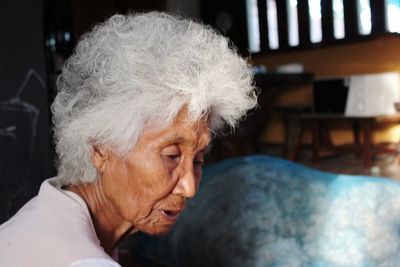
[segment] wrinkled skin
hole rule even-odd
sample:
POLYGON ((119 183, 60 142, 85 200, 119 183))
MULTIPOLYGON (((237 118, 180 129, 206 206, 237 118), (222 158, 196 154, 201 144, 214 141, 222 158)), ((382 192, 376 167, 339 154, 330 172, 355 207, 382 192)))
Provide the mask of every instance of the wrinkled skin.
POLYGON ((88 204, 98 236, 103 247, 110 255, 122 237, 138 231, 142 231, 152 235, 166 233, 173 225, 184 208, 186 199, 191 198, 196 194, 201 176, 205 150, 210 141, 210 132, 207 126, 207 120, 203 119, 195 122, 189 121, 187 111, 183 108, 172 125, 163 129, 148 129, 143 132, 136 145, 125 160, 120 158, 110 150, 101 148, 94 148, 92 160, 101 177, 93 183, 73 186, 68 189, 79 194, 88 204))

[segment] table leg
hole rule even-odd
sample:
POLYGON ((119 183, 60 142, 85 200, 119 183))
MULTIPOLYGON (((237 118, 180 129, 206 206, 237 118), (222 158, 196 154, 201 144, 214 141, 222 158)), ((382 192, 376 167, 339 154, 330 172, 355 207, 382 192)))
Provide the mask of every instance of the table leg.
POLYGON ((313 121, 311 122, 312 132, 312 136, 313 154, 313 161, 315 164, 319 162, 320 141, 320 135, 319 122, 317 121, 313 121))
POLYGON ((372 138, 371 134, 372 122, 370 121, 363 121, 362 123, 361 121, 363 133, 363 158, 364 168, 370 168, 372 164, 372 154, 371 150, 372 142, 372 138))
POLYGON ((361 147, 360 136, 360 127, 359 123, 355 122, 352 122, 353 134, 353 140, 355 148, 355 156, 358 157, 360 156, 361 147))
POLYGON ((304 121, 300 121, 300 132, 298 136, 298 138, 296 143, 295 148, 292 154, 289 159, 292 161, 296 161, 298 155, 301 148, 303 138, 305 127, 305 123, 304 121))

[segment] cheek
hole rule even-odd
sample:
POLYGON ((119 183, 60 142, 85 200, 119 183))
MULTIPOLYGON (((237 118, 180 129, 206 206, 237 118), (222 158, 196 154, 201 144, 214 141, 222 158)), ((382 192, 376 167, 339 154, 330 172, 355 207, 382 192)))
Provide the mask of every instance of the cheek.
POLYGON ((138 219, 143 219, 150 215, 160 201, 161 202, 171 194, 176 183, 173 177, 178 177, 173 170, 168 168, 161 159, 156 160, 154 157, 148 157, 150 160, 137 159, 137 158, 128 165, 124 172, 119 171, 120 177, 117 178, 122 182, 119 185, 119 192, 113 192, 119 195, 119 201, 124 213, 130 213, 129 217, 135 217, 138 219))
POLYGON ((174 176, 163 164, 153 164, 151 168, 146 167, 142 169, 139 175, 140 179, 134 183, 131 184, 131 186, 136 193, 136 197, 147 205, 155 205, 159 201, 169 195, 169 194, 173 189, 175 185, 175 181, 174 176))
POLYGON ((157 172, 156 172, 154 177, 158 178, 157 179, 156 182, 156 186, 159 190, 159 192, 164 192, 165 196, 172 192, 177 183, 180 176, 180 171, 178 167, 178 164, 174 163, 167 162, 161 158, 161 162, 160 167, 157 172))

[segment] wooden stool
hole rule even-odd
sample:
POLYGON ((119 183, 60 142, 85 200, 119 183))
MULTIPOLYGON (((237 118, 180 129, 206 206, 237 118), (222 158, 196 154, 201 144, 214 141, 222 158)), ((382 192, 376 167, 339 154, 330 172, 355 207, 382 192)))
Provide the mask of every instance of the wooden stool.
MULTIPOLYGON (((356 117, 340 115, 324 114, 305 114, 301 116, 301 133, 297 150, 300 147, 304 130, 308 126, 311 130, 312 137, 313 157, 314 162, 318 163, 319 159, 326 151, 353 152, 358 156, 362 151, 363 164, 365 168, 370 168, 372 164, 373 150, 373 137, 372 133, 375 125, 380 127, 400 122, 400 114, 363 117, 356 117), (342 145, 338 146, 333 144, 329 135, 329 122, 347 122, 352 125, 353 135, 353 143, 348 145, 342 145), (360 141, 360 133, 363 137, 363 142, 360 141)), ((377 152, 385 152, 384 148, 376 151, 377 152)))

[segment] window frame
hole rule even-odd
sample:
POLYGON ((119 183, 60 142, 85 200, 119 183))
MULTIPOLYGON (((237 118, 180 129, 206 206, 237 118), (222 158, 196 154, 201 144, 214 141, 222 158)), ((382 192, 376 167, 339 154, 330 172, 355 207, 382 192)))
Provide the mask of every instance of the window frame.
POLYGON ((321 16, 322 38, 321 42, 315 43, 311 42, 310 29, 309 4, 307 0, 298 0, 297 5, 297 11, 299 34, 299 42, 297 46, 292 46, 289 44, 288 13, 288 1, 276 0, 278 25, 278 32, 279 48, 269 48, 267 11, 268 12, 267 0, 257 0, 259 33, 260 40, 259 51, 249 51, 253 56, 291 51, 296 51, 315 48, 366 41, 376 39, 385 36, 400 36, 399 33, 389 32, 387 25, 387 14, 386 1, 378 0, 370 0, 371 16, 371 33, 366 35, 361 34, 359 31, 358 6, 358 0, 343 0, 344 24, 344 30, 345 36, 340 39, 335 38, 334 33, 334 29, 333 0, 321 0, 321 16))

